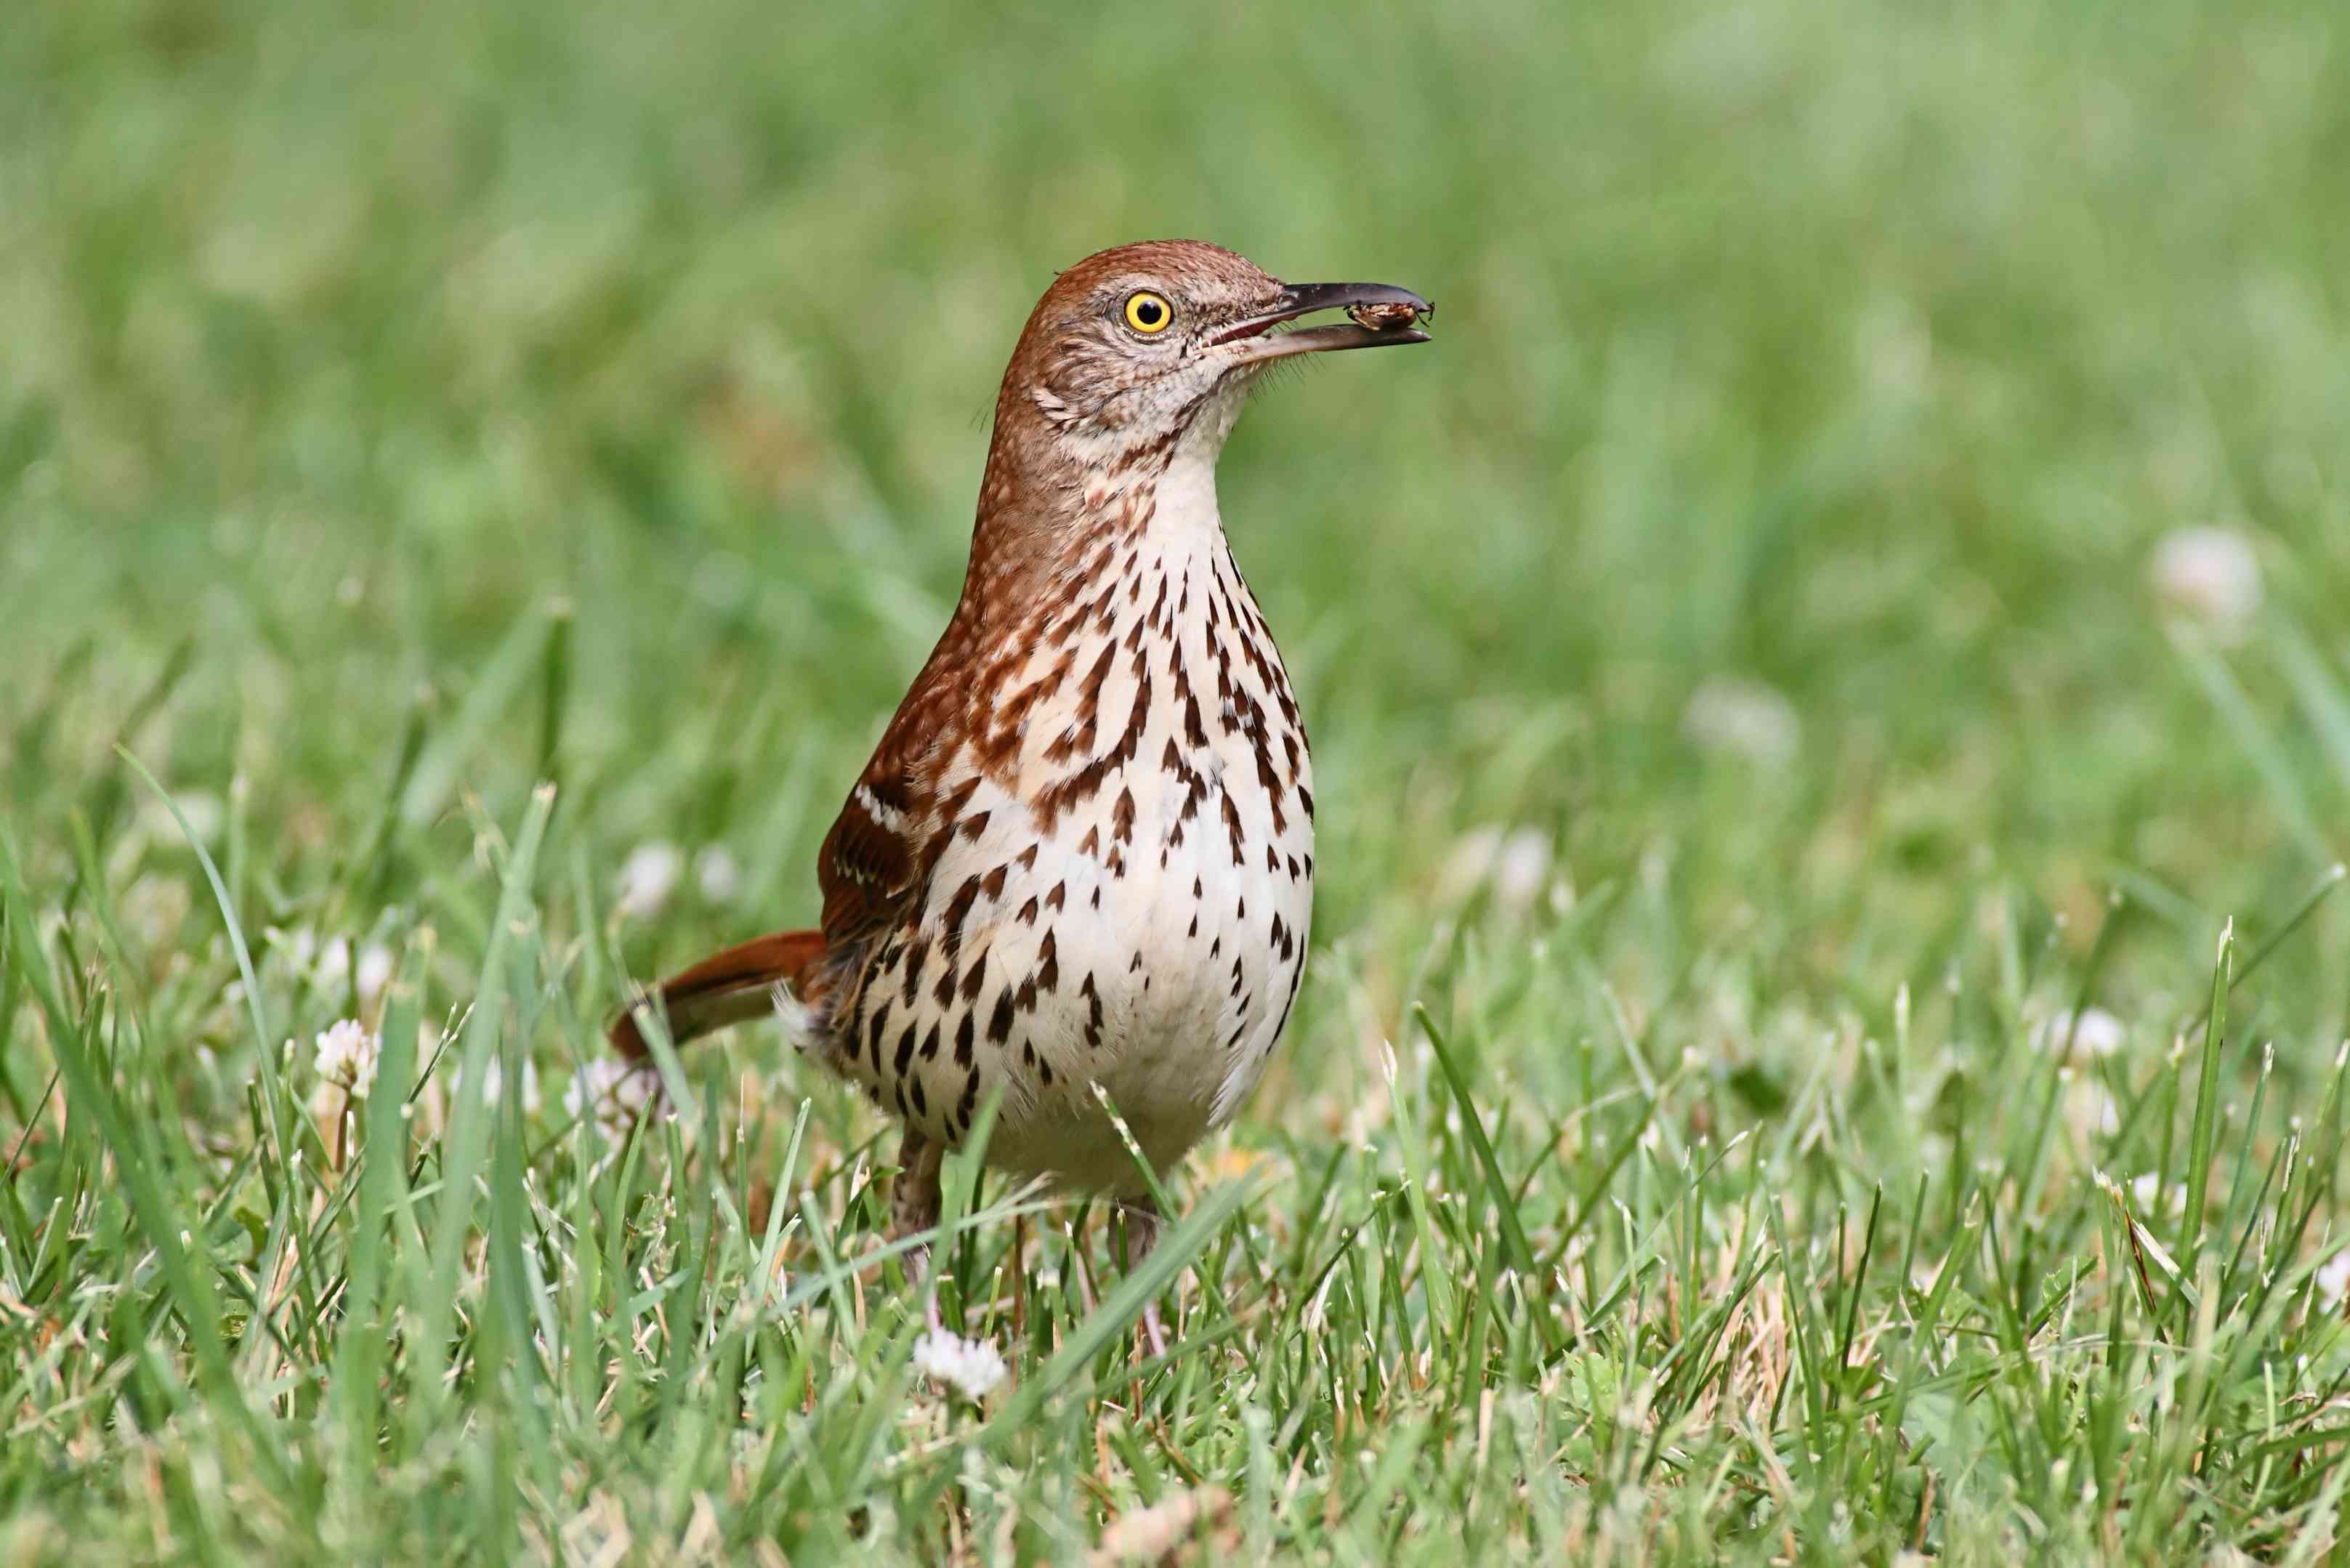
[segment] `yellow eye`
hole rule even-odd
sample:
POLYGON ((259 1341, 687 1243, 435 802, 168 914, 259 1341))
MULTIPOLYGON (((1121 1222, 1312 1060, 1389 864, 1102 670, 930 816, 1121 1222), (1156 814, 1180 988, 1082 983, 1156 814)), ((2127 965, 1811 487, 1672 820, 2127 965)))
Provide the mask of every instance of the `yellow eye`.
POLYGON ((1165 329, 1172 321, 1172 307, 1162 296, 1151 291, 1138 291, 1126 300, 1123 312, 1127 324, 1134 329, 1144 334, 1156 334, 1165 329))

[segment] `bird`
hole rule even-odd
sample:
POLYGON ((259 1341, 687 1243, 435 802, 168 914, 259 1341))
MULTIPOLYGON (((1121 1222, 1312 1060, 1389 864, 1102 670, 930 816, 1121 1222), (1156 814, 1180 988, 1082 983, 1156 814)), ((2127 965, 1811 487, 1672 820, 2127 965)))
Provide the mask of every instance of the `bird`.
POLYGON ((1107 248, 1058 274, 1030 314, 1001 382, 961 598, 820 846, 818 925, 756 937, 696 963, 638 995, 608 1029, 621 1056, 645 1064, 644 1014, 657 1009, 675 1044, 775 1010, 795 1046, 856 1085, 904 1126, 889 1226, 908 1237, 938 1224, 941 1156, 966 1137, 985 1097, 999 1094, 985 1163, 1064 1190, 1104 1193, 1124 1212, 1129 1267, 1151 1250, 1163 1218, 1128 1139, 1161 1176, 1243 1106, 1284 1029, 1302 981, 1311 925, 1316 804, 1305 721, 1263 614, 1235 564, 1217 502, 1216 462, 1245 400, 1270 367, 1303 355, 1428 342, 1429 300, 1392 285, 1283 283, 1235 252, 1201 241, 1167 239, 1107 248), (1350 318, 1310 327, 1302 318, 1336 309, 1350 318))

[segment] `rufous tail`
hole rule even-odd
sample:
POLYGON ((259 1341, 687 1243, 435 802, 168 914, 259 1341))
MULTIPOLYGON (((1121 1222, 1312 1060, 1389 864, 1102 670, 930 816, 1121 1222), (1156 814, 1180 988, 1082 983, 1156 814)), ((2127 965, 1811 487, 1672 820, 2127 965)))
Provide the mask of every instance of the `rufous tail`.
POLYGON ((664 1015, 671 1042, 679 1046, 717 1029, 763 1014, 775 1007, 774 992, 783 984, 800 1001, 809 1001, 807 981, 827 947, 821 930, 806 929, 766 934, 723 950, 663 981, 623 1012, 608 1028, 611 1045, 630 1061, 643 1061, 649 1051, 638 1020, 657 1006, 664 1015))

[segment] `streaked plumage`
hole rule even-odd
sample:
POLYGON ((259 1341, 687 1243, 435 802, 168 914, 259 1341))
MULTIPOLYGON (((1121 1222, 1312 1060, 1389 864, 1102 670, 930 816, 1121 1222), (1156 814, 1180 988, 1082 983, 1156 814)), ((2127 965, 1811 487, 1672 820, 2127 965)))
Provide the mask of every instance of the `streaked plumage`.
MULTIPOLYGON (((796 1041, 907 1125, 899 1223, 922 1224, 935 1210, 936 1150, 962 1137, 983 1096, 1002 1087, 990 1163, 1130 1198, 1146 1186, 1095 1096, 1107 1090, 1155 1167, 1166 1168, 1244 1103, 1282 1031, 1302 978, 1311 919, 1314 794, 1305 725, 1266 623, 1232 557, 1216 502, 1214 463, 1252 384, 1266 363, 1295 353, 1426 340, 1395 317, 1426 316, 1425 301, 1383 286, 1285 286, 1220 247, 1177 240, 1107 250, 1062 274, 1034 311, 1002 383, 962 597, 821 847, 821 928, 757 939, 672 978, 656 992, 679 1039, 748 1014, 780 987, 796 1041), (1272 331, 1309 310, 1368 306, 1386 324, 1272 331)), ((632 1015, 613 1034, 631 1055, 644 1050, 632 1015)))

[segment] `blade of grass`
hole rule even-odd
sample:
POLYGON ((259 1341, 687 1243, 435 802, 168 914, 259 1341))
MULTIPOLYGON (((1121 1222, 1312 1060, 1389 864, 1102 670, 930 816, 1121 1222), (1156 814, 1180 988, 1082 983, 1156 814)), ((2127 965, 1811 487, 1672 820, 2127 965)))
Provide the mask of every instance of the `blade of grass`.
POLYGON ((2226 1032, 2228 997, 2231 983, 2235 942, 2232 919, 2223 927, 2215 956, 2207 1026, 2199 1055, 2200 1065, 2189 1147, 2185 1208, 2177 1255, 2180 1270, 2190 1278, 2197 1272, 2217 1129, 2220 1053, 2226 1032))

